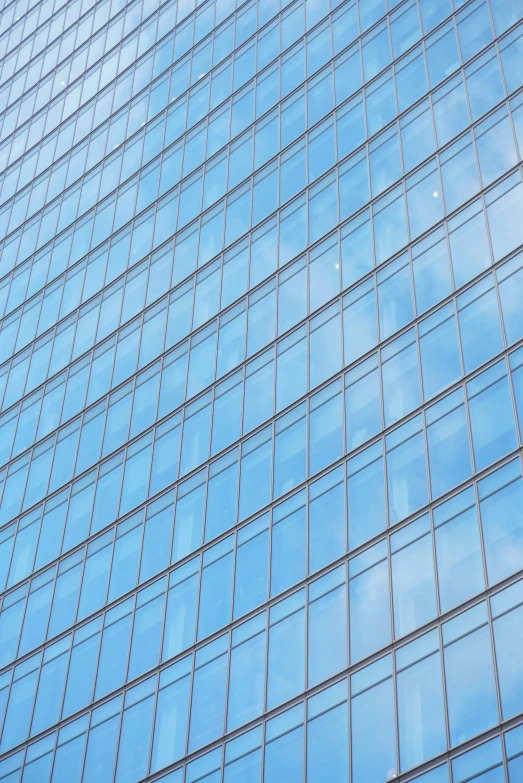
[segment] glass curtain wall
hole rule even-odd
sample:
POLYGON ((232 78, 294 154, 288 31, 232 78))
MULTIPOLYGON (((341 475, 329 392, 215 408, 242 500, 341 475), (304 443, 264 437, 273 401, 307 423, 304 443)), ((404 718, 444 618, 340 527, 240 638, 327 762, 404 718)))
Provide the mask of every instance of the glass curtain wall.
POLYGON ((392 779, 422 783, 522 783, 523 771, 523 2, 514 0, 6 0, 0 13, 0 783, 384 783, 392 779))

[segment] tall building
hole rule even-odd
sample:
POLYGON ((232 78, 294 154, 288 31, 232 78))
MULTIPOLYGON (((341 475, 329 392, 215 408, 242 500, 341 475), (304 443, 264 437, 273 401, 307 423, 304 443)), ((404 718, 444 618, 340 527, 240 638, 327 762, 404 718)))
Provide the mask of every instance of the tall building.
POLYGON ((422 783, 522 783, 523 768, 523 0, 253 0, 84 0, 5 0, 0 25, 0 783, 384 783, 392 779, 422 783))

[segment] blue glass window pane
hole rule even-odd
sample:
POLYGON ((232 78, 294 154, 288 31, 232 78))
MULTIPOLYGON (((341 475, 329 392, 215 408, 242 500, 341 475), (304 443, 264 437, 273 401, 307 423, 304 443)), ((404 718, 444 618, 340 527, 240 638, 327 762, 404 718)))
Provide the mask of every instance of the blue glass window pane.
POLYGON ((162 661, 173 657, 194 643, 197 602, 198 580, 197 576, 192 576, 169 590, 165 616, 162 655, 162 661))
MULTIPOLYGON (((334 127, 332 121, 329 124, 323 123, 314 133, 309 135, 307 153, 308 151, 308 172, 309 182, 311 182, 319 177, 335 164, 334 127)), ((301 188, 297 188, 296 192, 301 188)))
MULTIPOLYGON (((435 150, 435 143, 433 123, 431 113, 425 103, 422 103, 420 107, 417 107, 407 114, 401 123, 401 139, 402 149, 405 171, 408 172, 417 166, 422 161, 430 156, 435 150)), ((412 6, 410 10, 415 10, 412 6)))
POLYGON ((139 551, 142 535, 141 524, 130 531, 123 534, 116 540, 114 550, 110 581, 109 594, 109 600, 113 600, 116 597, 124 593, 136 584, 136 580, 137 568, 139 560, 139 551))
POLYGON ((480 187, 476 158, 470 135, 468 133, 441 155, 441 173, 445 198, 445 204, 447 212, 453 211, 478 191, 480 187))
POLYGON ((165 603, 164 595, 163 594, 136 610, 135 614, 129 664, 128 679, 132 679, 158 664, 165 603))
POLYGON ((499 458, 516 446, 516 438, 514 428, 514 421, 507 380, 505 376, 469 400, 469 407, 476 469, 480 469, 499 458))
POLYGON ((374 207, 374 236, 376 259, 378 264, 393 255, 407 243, 407 231, 405 209, 403 196, 396 189, 377 203, 374 207))
POLYGON ((40 783, 41 780, 47 781, 49 777, 49 773, 51 768, 52 757, 52 753, 48 753, 35 761, 30 762, 26 762, 23 774, 23 783, 40 783))
POLYGON ((397 687, 400 757, 400 769, 409 769, 438 754, 444 752, 446 744, 443 700, 439 654, 434 654, 401 672, 397 676, 397 687), (415 703, 418 709, 413 709, 415 703))
MULTIPOLYGON (((484 363, 488 359, 501 351, 503 346, 498 304, 493 288, 483 294, 479 285, 468 291, 467 299, 472 296, 472 292, 477 290, 481 295, 476 299, 460 309, 459 316, 459 323, 465 369, 467 373, 484 363)), ((458 309, 460 305, 460 297, 458 301, 458 309)))
POLYGON ((390 678, 356 696, 351 700, 352 734, 352 772, 354 783, 377 783, 389 779, 396 774, 396 744, 394 696, 392 679, 390 678), (373 737, 375 741, 368 741, 373 737))
POLYGON ((436 529, 435 534, 439 588, 441 610, 444 612, 484 589, 485 583, 479 537, 477 514, 474 508, 462 513, 436 529))
POLYGON ((523 675, 520 664, 520 652, 523 641, 523 607, 519 607, 494 621, 494 634, 503 719, 507 719, 519 712, 523 691, 523 675))
POLYGON ((153 449, 150 484, 148 494, 149 496, 153 495, 174 481, 177 475, 178 463, 178 455, 181 426, 173 426, 178 421, 174 418, 156 431, 156 438, 153 449))
POLYGON ((52 783, 65 783, 68 779, 72 783, 79 783, 82 769, 85 741, 85 735, 81 735, 57 748, 53 768, 52 783))
MULTIPOLYGON (((344 158, 359 146, 365 139, 365 120, 363 104, 361 97, 356 97, 348 104, 337 112, 336 117, 336 136, 338 151, 338 159, 344 158)), ((343 80, 343 69, 339 75, 339 81, 343 80)), ((338 76, 338 70, 335 75, 338 76)))
POLYGON ((523 202, 523 191, 519 179, 510 177, 489 193, 487 212, 495 260, 498 260, 511 251, 522 242, 523 230, 515 218, 520 213, 523 202))
POLYGON ((459 744, 497 724, 498 718, 489 627, 484 627, 445 648, 444 655, 451 745, 459 744))
POLYGON ((389 64, 391 58, 390 53, 389 39, 387 26, 382 23, 373 30, 373 31, 363 38, 362 46, 364 73, 365 81, 369 81, 389 64))
POLYGON ((275 595, 303 579, 305 575, 306 525, 305 508, 303 507, 275 524, 273 521, 272 534, 271 559, 271 595, 275 595))
POLYGON ((390 23, 393 52, 395 58, 399 56, 410 48, 419 38, 421 33, 420 28, 420 24, 417 9, 413 6, 408 4, 401 7, 399 12, 391 16, 391 25, 390 23))
POLYGON ((450 246, 455 283, 456 287, 460 287, 489 266, 491 261, 484 214, 477 201, 473 205, 457 215, 455 220, 450 221, 450 246))
POLYGON ((498 35, 502 33, 523 16, 523 12, 517 0, 508 0, 508 2, 503 0, 491 0, 490 4, 496 30, 498 35))
POLYGON ((11 688, 0 745, 2 752, 6 751, 23 741, 27 738, 37 681, 38 669, 14 682, 11 688))
POLYGON ((354 292, 354 299, 351 295, 351 303, 344 307, 343 314, 344 346, 344 363, 349 364, 375 345, 377 341, 377 337, 375 295, 373 290, 369 291, 367 285, 364 284, 354 292), (361 290, 360 298, 356 294, 361 290))
POLYGON ((352 450, 376 433, 381 429, 381 405, 380 382, 378 370, 376 369, 354 382, 346 389, 345 396, 347 450, 352 450))
POLYGON ((311 243, 316 241, 331 230, 337 224, 337 216, 338 208, 337 204, 336 185, 331 174, 315 186, 309 195, 309 239, 311 243))
POLYGON ((458 68, 460 63, 456 38, 453 26, 447 25, 429 39, 426 50, 430 83, 432 87, 436 85, 458 68))
POLYGON ((309 274, 309 310, 313 311, 318 309, 329 300, 333 298, 340 290, 339 257, 337 242, 332 243, 332 236, 313 250, 310 257, 309 274))
POLYGON ((419 434, 408 440, 388 453, 387 460, 389 499, 389 512, 391 524, 402 519, 427 502, 427 485, 423 436, 419 434))
POLYGON ((429 164, 407 181, 407 202, 409 217, 410 234, 412 239, 417 238, 443 217, 443 201, 441 197, 440 180, 437 171, 432 170, 433 166, 429 164))
POLYGON ((486 112, 494 105, 504 99, 504 91, 499 64, 495 51, 492 48, 468 68, 466 74, 467 88, 473 119, 477 118, 486 112))
POLYGON ((437 497, 452 487, 462 482, 471 475, 471 465, 467 423, 464 405, 461 405, 429 426, 427 430, 427 439, 430 469, 431 487, 432 496, 437 497))
POLYGON ((271 482, 271 466, 272 446, 270 442, 266 442, 242 458, 241 466, 239 518, 242 519, 249 515, 269 501, 271 482))
POLYGON ((455 77, 435 93, 433 107, 437 137, 440 145, 445 144, 462 130, 469 125, 469 116, 467 100, 462 77, 455 77))
POLYGON ((509 345, 519 339, 523 334, 523 314, 519 306, 520 298, 523 294, 523 269, 520 265, 523 261, 523 256, 516 256, 513 262, 503 266, 498 274, 498 280, 500 280, 498 287, 505 330, 506 340, 509 345), (506 271, 510 275, 505 278, 505 274, 501 275, 506 271))
POLYGON ((370 454, 371 450, 375 451, 373 446, 368 450, 370 463, 349 477, 347 481, 348 527, 349 549, 354 549, 386 528, 384 473, 383 460, 381 456, 373 454, 374 460, 370 454))
POLYGON ((113 774, 117 740, 118 736, 120 719, 118 715, 93 728, 89 733, 83 779, 87 783, 110 783, 113 779, 113 774))
POLYGON ((120 510, 121 514, 125 512, 145 499, 148 481, 151 448, 148 447, 129 457, 125 463, 120 510))
POLYGON ((387 267, 378 276, 378 307, 380 326, 380 336, 382 340, 386 338, 398 330, 405 324, 413 319, 413 311, 411 278, 409 265, 402 262, 407 259, 403 257, 387 267))
MULTIPOLYGON (((355 212, 369 200, 368 165, 365 157, 362 153, 358 153, 339 169, 339 191, 340 219, 342 220, 355 212)), ((325 230, 327 230, 327 215, 324 219, 325 225, 325 230)), ((314 241, 315 236, 310 239, 314 241)))
MULTIPOLYGON (((33 648, 39 644, 44 640, 48 619, 52 593, 54 585, 50 582, 40 589, 33 592, 28 599, 18 654, 22 654, 33 648)), ((12 629, 16 629, 16 642, 18 639, 18 630, 16 620, 14 623, 15 612, 11 612, 6 617, 12 624, 12 629)), ((13 644, 12 651, 14 655, 15 648, 13 644)))
POLYGON ((73 624, 76 612, 81 575, 81 569, 79 565, 59 576, 56 582, 51 615, 47 632, 48 638, 56 635, 73 624))
POLYGON ((516 783, 520 776, 523 775, 523 755, 521 755, 513 759, 508 762, 509 779, 510 783, 516 783))
POLYGON ((261 761, 261 750, 256 750, 227 765, 224 770, 224 783, 240 783, 250 779, 258 781, 260 777, 261 761))
POLYGON ((236 460, 232 465, 221 472, 213 476, 209 482, 206 513, 205 532, 205 541, 211 540, 234 524, 236 513, 238 467, 236 460))
POLYGON ((350 651, 351 661, 355 662, 363 658, 389 643, 391 635, 390 624, 390 608, 388 567, 386 562, 382 562, 352 579, 349 584, 350 651))
POLYGON ((395 71, 399 110, 403 111, 407 108, 412 105, 423 95, 428 91, 425 61, 422 51, 418 48, 401 60, 396 66, 395 71))
POLYGON ((523 492, 523 481, 518 479, 499 490, 482 501, 480 505, 480 509, 486 558, 488 581, 492 584, 504 578, 518 569, 521 556, 523 552, 523 517, 522 512, 523 492))
POLYGON ((514 136, 507 114, 502 110, 490 116, 485 122, 481 123, 475 133, 478 154, 483 185, 488 185, 517 163, 517 156, 514 144, 514 136))
POLYGON ((227 721, 227 729, 232 730, 260 715, 263 709, 264 691, 265 650, 266 646, 265 632, 250 639, 232 650, 231 656, 227 721))
POLYGON ((348 778, 348 710, 346 704, 342 704, 308 723, 307 732, 307 780, 311 783, 320 783, 326 778, 333 783, 345 783, 348 778))
POLYGON ((172 531, 172 519, 173 511, 172 505, 149 517, 145 523, 144 535, 140 568, 140 582, 146 581, 151 576, 166 567, 169 562, 169 553, 172 531))
POLYGON ((64 688, 68 655, 63 653, 45 664, 41 670, 31 726, 31 736, 36 734, 53 724, 59 719, 62 697, 64 688))
POLYGON ((267 708, 270 709, 302 692, 304 688, 305 670, 305 611, 301 609, 275 625, 270 629, 269 638, 267 701, 267 708))
POLYGON ((343 488, 343 484, 339 484, 309 502, 309 569, 311 573, 321 568, 328 563, 333 561, 342 555, 346 550, 345 537, 345 506, 343 488))
POLYGON ((277 497, 293 488, 305 478, 306 472, 306 420, 302 418, 277 435, 275 439, 274 454, 274 484, 273 495, 277 497))
POLYGON ((309 419, 309 473, 313 474, 319 471, 342 455, 343 451, 342 412, 342 401, 341 394, 337 394, 318 408, 310 412, 309 419))
MULTIPOLYGON (((382 368, 385 425, 388 426, 404 416, 420 404, 420 391, 417 348, 414 343, 404 349, 396 353, 389 359, 390 350, 382 353, 383 360, 387 354, 387 360, 383 361, 382 368)), ((403 338, 398 338, 399 345, 404 344, 403 338)))
POLYGON ((25 608, 25 601, 19 601, 10 607, 5 607, 0 617, 0 629, 1 633, 0 654, 0 659, 3 665, 14 659, 25 608))
POLYGON ((265 600, 267 595, 268 571, 268 532, 265 531, 244 544, 237 549, 235 577, 234 608, 234 618, 238 617, 254 608, 265 600))
POLYGON ((284 780, 288 783, 301 783, 303 776, 303 727, 299 727, 268 744, 265 750, 264 783, 270 783, 277 780, 284 780))
POLYGON ((202 574, 200 597, 200 606, 198 624, 198 638, 201 639, 217 630, 228 622, 230 618, 230 611, 232 584, 232 567, 233 561, 232 554, 228 554, 203 569, 202 574))
POLYGON ((444 307, 436 317, 434 329, 425 331, 431 324, 430 318, 423 322, 420 331, 426 332, 420 336, 420 351, 423 380, 424 394, 425 399, 429 399, 458 379, 461 375, 461 367, 455 318, 450 310, 447 312, 444 307), (445 319, 445 315, 451 315, 445 319), (441 321, 438 326, 437 321, 441 321))
POLYGON ((396 553, 392 556, 392 585, 394 604, 394 624, 396 637, 406 634, 423 624, 436 615, 436 602, 433 555, 430 536, 425 536, 396 553))
POLYGON ((71 655, 64 704, 62 714, 66 717, 89 703, 92 696, 99 643, 99 634, 94 634, 85 641, 74 646, 71 655))
POLYGON ((186 729, 189 695, 189 678, 185 677, 160 691, 157 702, 152 752, 151 763, 151 771, 156 771, 181 757, 185 752, 186 729))
POLYGON ((309 688, 347 667, 347 612, 345 583, 339 587, 309 605, 308 644, 308 682, 309 688))
POLYGON ((191 717, 189 739, 189 752, 219 737, 223 733, 227 668, 227 656, 222 655, 199 669, 195 673, 194 678, 191 711, 191 717))
POLYGON ((265 364, 245 378, 244 395, 243 430, 245 434, 269 418, 273 412, 274 362, 271 355, 265 364))
POLYGON ((154 704, 154 700, 152 696, 124 711, 121 731, 117 766, 116 770, 115 781, 134 783, 146 774, 149 760, 149 751, 151 728, 154 704))
POLYGON ((521 366, 512 372, 512 381, 516 405, 517 415, 519 424, 520 438, 523 431, 523 369, 521 366))
POLYGON ((100 653, 100 659, 96 685, 95 698, 99 698, 113 690, 124 682, 127 665, 129 639, 131 624, 131 616, 128 615, 105 629, 103 635, 100 653))
POLYGON ((438 0, 423 0, 420 4, 423 27, 425 33, 429 32, 447 16, 451 11, 448 0, 444 0, 441 2, 438 0))

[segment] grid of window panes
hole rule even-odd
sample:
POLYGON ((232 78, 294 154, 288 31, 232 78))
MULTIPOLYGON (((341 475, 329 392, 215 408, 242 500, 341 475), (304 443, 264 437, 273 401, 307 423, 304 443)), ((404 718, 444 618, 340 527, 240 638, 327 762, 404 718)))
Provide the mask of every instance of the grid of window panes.
POLYGON ((523 6, 522 0, 210 0, 6 0, 0 14, 0 514, 0 783, 382 783, 393 778, 421 783, 522 783, 523 769, 523 6))

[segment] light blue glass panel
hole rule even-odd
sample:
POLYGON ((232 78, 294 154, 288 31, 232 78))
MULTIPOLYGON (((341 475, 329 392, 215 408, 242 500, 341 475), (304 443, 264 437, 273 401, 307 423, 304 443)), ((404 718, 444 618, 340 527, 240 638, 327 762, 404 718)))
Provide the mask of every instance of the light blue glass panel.
POLYGON ((342 704, 309 722, 307 729, 307 780, 311 783, 320 783, 324 780, 326 775, 331 783, 344 783, 348 778, 348 713, 347 704, 342 704))
POLYGON ((267 691, 267 707, 270 709, 275 706, 302 692, 304 687, 305 671, 305 611, 300 609, 271 627, 269 634, 268 676, 267 691))
POLYGON ((444 653, 451 745, 458 744, 483 731, 497 724, 498 717, 489 628, 485 626, 446 647, 444 653))
POLYGON ((262 633, 251 638, 234 648, 231 653, 227 723, 227 729, 231 730, 257 717, 263 711, 265 658, 266 650, 266 634, 262 633))
POLYGON ((484 577, 479 536, 478 521, 476 511, 474 507, 452 517, 436 529, 435 534, 440 600, 442 611, 460 603, 484 588, 485 581, 484 577))
POLYGON ((385 529, 386 525, 384 470, 381 443, 366 449, 348 463, 347 495, 348 511, 348 527, 349 549, 353 549, 380 532, 385 529))
POLYGON ((397 687, 400 757, 401 769, 407 769, 415 766, 427 759, 444 751, 446 747, 443 700, 439 654, 435 653, 397 674, 397 687), (414 711, 414 704, 419 705, 414 711))
POLYGON ((514 420, 507 379, 503 363, 498 363, 468 384, 469 407, 476 468, 480 469, 509 451, 516 446, 516 440, 514 428, 514 420), (470 396, 477 391, 476 396, 470 396))
POLYGON ((178 759, 184 754, 185 748, 186 728, 189 694, 189 677, 184 677, 161 690, 158 695, 155 720, 151 765, 151 771, 155 771, 178 759))
POLYGON ((354 783, 376 783, 390 778, 397 773, 396 752, 395 710, 392 678, 389 677, 373 687, 352 698, 351 703, 352 731, 352 771, 354 783), (369 737, 374 737, 376 741, 369 744, 369 737))
POLYGON ((306 510, 304 505, 293 512, 293 507, 304 500, 302 492, 297 496, 293 496, 288 502, 290 507, 287 511, 287 502, 277 507, 273 514, 273 520, 271 542, 271 595, 276 595, 304 578, 306 570, 305 556, 306 550, 306 510))
MULTIPOLYGON (((345 580, 342 585, 313 602, 309 604, 308 645, 308 683, 310 687, 330 677, 347 666, 347 606, 345 580)), ((322 580, 313 585, 318 588, 322 580)), ((345 579, 343 572, 340 577, 345 579)))
POLYGON ((496 650, 496 656, 501 697, 502 714, 504 719, 508 718, 518 713, 523 689, 523 677, 518 661, 518 651, 522 642, 523 635, 522 631, 523 607, 520 606, 495 620, 493 625, 496 650))
POLYGON ((225 705, 225 697, 227 666, 227 656, 221 655, 203 666, 195 672, 193 686, 189 740, 189 749, 195 749, 220 736, 223 732, 225 705))
POLYGON ((289 783, 301 783, 303 776, 303 727, 299 727, 275 740, 267 745, 265 751, 264 783, 271 783, 276 780, 285 780, 289 783))
POLYGON ((427 424, 427 439, 432 496, 436 497, 442 494, 471 475, 471 467, 470 452, 466 414, 462 393, 456 392, 428 410, 426 418, 427 424))
POLYGON ((350 649, 351 661, 355 662, 368 655, 389 643, 391 635, 390 624, 390 607, 388 566, 386 561, 380 563, 352 579, 349 584, 350 649))
MULTIPOLYGON (((427 484, 423 435, 419 433, 407 439, 387 453, 388 488, 389 494, 388 500, 390 520, 391 524, 402 519, 427 502, 427 484)), ((399 439, 404 430, 402 428, 393 434, 399 439)), ((416 419, 403 426, 409 428, 417 421, 416 419)))
POLYGON ((398 637, 408 633, 426 622, 436 615, 436 600, 433 555, 430 535, 425 535, 397 552, 391 557, 395 636, 398 637))
POLYGON ((342 471, 338 468, 311 486, 309 498, 309 571, 312 573, 343 554, 346 549, 346 537, 345 506, 342 471))

